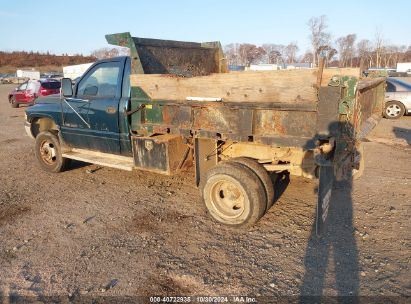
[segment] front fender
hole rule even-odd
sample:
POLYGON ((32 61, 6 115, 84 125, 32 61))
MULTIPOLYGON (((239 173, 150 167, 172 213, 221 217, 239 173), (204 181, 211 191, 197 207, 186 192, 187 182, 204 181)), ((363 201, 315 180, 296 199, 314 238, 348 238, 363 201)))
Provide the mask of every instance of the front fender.
POLYGON ((60 129, 61 121, 61 111, 60 104, 37 104, 33 106, 26 109, 26 116, 27 116, 25 124, 26 133, 32 138, 35 138, 40 132, 49 130, 53 129, 58 131, 60 129))
POLYGON ((51 120, 59 127, 62 123, 62 109, 60 100, 56 98, 54 100, 50 98, 48 99, 51 100, 46 103, 37 103, 34 105, 26 109, 27 121, 31 123, 35 120, 41 118, 47 118, 51 120))

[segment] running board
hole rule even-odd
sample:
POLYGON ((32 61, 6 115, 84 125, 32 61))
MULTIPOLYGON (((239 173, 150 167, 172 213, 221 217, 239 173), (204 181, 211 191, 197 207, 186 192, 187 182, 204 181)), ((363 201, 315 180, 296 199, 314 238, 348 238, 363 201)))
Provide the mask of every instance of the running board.
POLYGON ((79 149, 72 149, 68 151, 63 153, 62 152, 62 156, 66 158, 94 164, 103 166, 125 170, 132 171, 134 167, 134 161, 132 157, 128 157, 115 155, 107 153, 103 153, 94 151, 79 149))

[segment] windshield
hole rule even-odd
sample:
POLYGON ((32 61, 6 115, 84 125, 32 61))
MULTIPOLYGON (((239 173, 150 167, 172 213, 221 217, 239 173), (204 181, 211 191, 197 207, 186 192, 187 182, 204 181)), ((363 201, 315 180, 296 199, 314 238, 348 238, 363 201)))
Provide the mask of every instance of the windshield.
POLYGON ((397 87, 397 91, 411 91, 411 84, 401 80, 393 78, 390 78, 386 81, 393 84, 397 87))

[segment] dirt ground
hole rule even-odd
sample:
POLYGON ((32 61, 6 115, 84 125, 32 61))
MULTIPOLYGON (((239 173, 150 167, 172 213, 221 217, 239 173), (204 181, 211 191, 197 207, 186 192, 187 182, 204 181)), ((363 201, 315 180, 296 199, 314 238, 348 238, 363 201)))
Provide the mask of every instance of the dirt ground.
POLYGON ((283 179, 278 186, 278 200, 265 217, 250 230, 234 230, 215 223, 205 213, 191 172, 169 177, 139 171, 129 172, 77 163, 68 171, 58 174, 49 174, 40 169, 34 156, 33 141, 24 133, 24 108, 12 109, 7 100, 7 93, 14 86, 0 84, 0 298, 10 302, 21 299, 43 300, 57 297, 69 300, 100 296, 121 297, 141 295, 210 296, 307 296, 312 295, 411 296, 410 244, 411 222, 411 116, 396 121, 382 120, 365 143, 366 168, 363 176, 354 182, 336 184, 333 194, 327 233, 321 239, 317 239, 313 230, 317 181, 300 178, 283 179))

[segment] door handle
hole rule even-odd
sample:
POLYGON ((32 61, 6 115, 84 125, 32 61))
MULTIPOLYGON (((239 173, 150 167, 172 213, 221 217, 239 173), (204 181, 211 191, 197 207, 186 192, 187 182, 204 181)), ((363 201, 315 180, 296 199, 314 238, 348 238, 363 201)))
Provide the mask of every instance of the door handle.
POLYGON ((112 114, 116 113, 116 111, 115 107, 112 107, 110 106, 106 108, 106 112, 110 114, 112 114))

